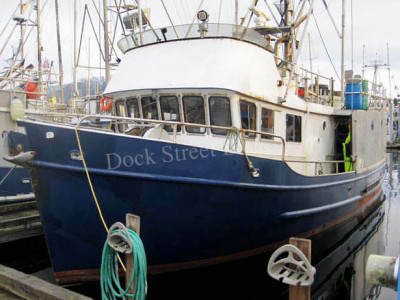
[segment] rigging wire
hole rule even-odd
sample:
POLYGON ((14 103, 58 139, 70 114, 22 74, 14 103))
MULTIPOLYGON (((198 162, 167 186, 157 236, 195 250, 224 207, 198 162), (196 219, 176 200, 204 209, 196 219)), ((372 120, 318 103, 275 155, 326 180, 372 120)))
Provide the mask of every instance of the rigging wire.
POLYGON ((179 36, 177 31, 174 25, 170 15, 165 4, 163 0, 161 0, 161 2, 169 19, 170 22, 176 35, 177 39, 179 39, 179 36))
POLYGON ((20 4, 18 4, 15 10, 8 21, 7 22, 2 31, 0 34, 0 39, 9 25, 13 18, 13 17, 16 13, 20 7, 20 4))
POLYGON ((219 33, 220 20, 222 8, 222 0, 220 0, 219 10, 218 19, 218 28, 217 32, 219 33))
POLYGON ((189 22, 187 20, 187 19, 190 15, 189 11, 190 13, 190 11, 189 7, 188 2, 187 0, 184 0, 184 5, 182 5, 182 9, 185 17, 185 23, 189 22))
POLYGON ((315 22, 316 26, 317 29, 322 42, 328 57, 331 64, 338 79, 340 80, 340 77, 334 65, 331 57, 328 50, 322 35, 315 16, 313 13, 313 18, 315 22))
MULTIPOLYGON (((174 4, 176 12, 180 21, 180 24, 184 24, 180 13, 177 6, 176 1, 172 1, 173 5, 174 4)), ((183 8, 183 5, 182 6, 183 8)))
POLYGON ((275 22, 278 27, 279 25, 279 23, 276 17, 273 12, 273 11, 269 5, 267 1, 268 0, 264 0, 265 3, 269 11, 275 22))

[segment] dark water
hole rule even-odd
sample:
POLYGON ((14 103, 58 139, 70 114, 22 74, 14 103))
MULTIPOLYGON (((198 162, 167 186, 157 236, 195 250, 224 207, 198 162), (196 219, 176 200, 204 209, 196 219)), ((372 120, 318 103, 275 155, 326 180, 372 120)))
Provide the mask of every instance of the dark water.
MULTIPOLYGON (((391 163, 383 185, 386 198, 385 202, 371 213, 360 226, 350 232, 345 231, 346 223, 340 229, 329 231, 327 236, 313 242, 313 264, 317 270, 315 281, 312 287, 312 299, 322 300, 329 299, 352 299, 356 300, 367 299, 396 299, 396 292, 385 288, 381 288, 379 298, 371 298, 377 292, 365 280, 365 265, 370 254, 377 254, 391 256, 398 256, 400 233, 400 186, 397 174, 397 153, 387 155, 391 163), (332 240, 341 240, 336 244, 331 246, 329 250, 324 253, 317 253, 332 240)), ((148 276, 148 295, 147 299, 151 300, 168 298, 179 299, 288 299, 288 287, 270 278, 267 273, 268 255, 254 257, 221 265, 170 274, 148 276)), ((51 274, 50 262, 48 257, 44 239, 40 237, 26 240, 22 243, 14 243, 6 246, 0 245, 0 263, 8 265, 27 273, 33 273, 49 281, 55 281, 51 274)), ((100 288, 98 284, 68 286, 68 288, 96 299, 101 299, 100 288)))

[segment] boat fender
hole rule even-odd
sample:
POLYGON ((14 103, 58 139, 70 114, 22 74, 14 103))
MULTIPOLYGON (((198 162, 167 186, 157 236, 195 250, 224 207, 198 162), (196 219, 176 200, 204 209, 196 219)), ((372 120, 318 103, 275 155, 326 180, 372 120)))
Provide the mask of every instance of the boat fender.
POLYGON ((10 115, 12 120, 15 121, 19 119, 23 119, 24 117, 24 105, 21 100, 17 97, 15 97, 11 100, 10 105, 10 115))
POLYGON ((112 100, 113 99, 109 98, 103 96, 100 101, 101 109, 104 111, 109 111, 111 109, 112 105, 112 100))
POLYGON ((269 260, 267 270, 269 275, 273 278, 286 284, 297 286, 297 285, 304 286, 311 286, 314 281, 314 277, 316 270, 310 263, 307 258, 303 253, 303 252, 293 245, 286 244, 275 251, 271 256, 269 260))
POLYGON ((398 282, 399 278, 398 274, 399 270, 399 257, 393 257, 371 254, 368 258, 365 274, 366 279, 367 283, 375 285, 380 285, 389 288, 396 289, 398 282))

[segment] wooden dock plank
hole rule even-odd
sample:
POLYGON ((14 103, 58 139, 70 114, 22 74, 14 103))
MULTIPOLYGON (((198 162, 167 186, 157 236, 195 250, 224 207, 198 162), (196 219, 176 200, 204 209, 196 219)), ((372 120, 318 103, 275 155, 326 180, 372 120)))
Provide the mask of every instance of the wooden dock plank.
POLYGON ((28 223, 36 222, 40 222, 40 219, 39 214, 37 210, 31 210, 29 211, 24 211, 18 212, 14 214, 8 215, 4 215, 0 217, 0 228, 4 228, 21 225, 24 225, 28 223))
POLYGON ((20 227, 8 228, 1 230, 0 231, 0 244, 9 242, 35 236, 42 235, 43 231, 41 223, 32 223, 34 224, 30 224, 28 228, 24 226, 20 227))
POLYGON ((37 204, 36 201, 27 201, 27 202, 12 204, 1 205, 0 208, 0 214, 5 213, 13 212, 23 210, 31 209, 35 209, 37 208, 37 204))
POLYGON ((49 283, 38 278, 37 277, 20 272, 2 265, 0 265, 0 288, 12 294, 24 299, 30 299, 34 300, 39 299, 46 299, 50 300, 67 299, 73 300, 77 299, 86 300, 90 300, 91 298, 85 296, 49 283))

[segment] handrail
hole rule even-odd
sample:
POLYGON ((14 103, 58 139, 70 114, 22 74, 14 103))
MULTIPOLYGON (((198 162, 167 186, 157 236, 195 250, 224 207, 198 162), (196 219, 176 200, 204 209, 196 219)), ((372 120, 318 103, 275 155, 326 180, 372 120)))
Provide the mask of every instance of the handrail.
MULTIPOLYGON (((88 127, 82 125, 82 122, 89 119, 108 119, 114 121, 124 121, 125 124, 141 122, 157 124, 173 125, 173 141, 176 143, 177 132, 178 126, 187 126, 211 129, 218 129, 225 130, 229 131, 233 129, 241 133, 250 133, 258 135, 266 135, 280 140, 282 145, 282 152, 281 157, 283 162, 288 163, 313 163, 317 166, 319 164, 328 164, 332 163, 336 164, 336 173, 338 173, 338 164, 346 162, 345 160, 337 160, 315 161, 300 160, 286 159, 286 143, 285 139, 281 136, 265 132, 253 130, 240 129, 233 127, 217 126, 211 125, 182 122, 159 120, 138 118, 122 117, 118 116, 102 115, 88 115, 68 114, 55 113, 51 114, 45 114, 48 116, 59 117, 72 118, 77 117, 79 118, 76 125, 73 126, 78 129, 82 126, 87 129, 88 127)), ((96 130, 102 130, 99 128, 90 128, 96 130)), ((147 124, 139 124, 138 125, 144 126, 147 124)))
MULTIPOLYGON (((297 79, 294 81, 296 86, 296 93, 298 93, 298 82, 300 81, 304 83, 304 100, 309 102, 316 98, 317 103, 321 103, 321 100, 327 101, 330 106, 333 106, 334 86, 334 79, 306 69, 302 67, 297 67, 301 73, 295 75, 297 79), (321 80, 329 82, 324 85, 328 86, 328 95, 320 95, 320 88, 322 85, 320 82, 321 80), (313 87, 309 90, 309 84, 313 87), (315 78, 315 83, 313 83, 313 78, 315 78)), ((279 61, 287 65, 286 69, 285 67, 277 66, 278 69, 284 71, 288 71, 295 67, 293 62, 286 60, 274 55, 275 61, 279 61)))
POLYGON ((177 127, 180 125, 190 127, 195 127, 211 129, 219 129, 228 131, 234 129, 244 133, 251 133, 270 136, 276 138, 280 139, 282 143, 282 160, 285 161, 285 152, 286 146, 284 138, 280 136, 265 132, 250 130, 243 129, 239 129, 232 127, 217 126, 213 125, 201 124, 182 122, 170 121, 149 119, 135 118, 123 117, 115 116, 93 115, 86 115, 78 120, 76 127, 79 128, 82 122, 87 119, 94 118, 101 118, 113 120, 119 120, 128 121, 128 123, 141 122, 161 124, 173 125, 174 130, 173 131, 174 142, 176 142, 177 127))

